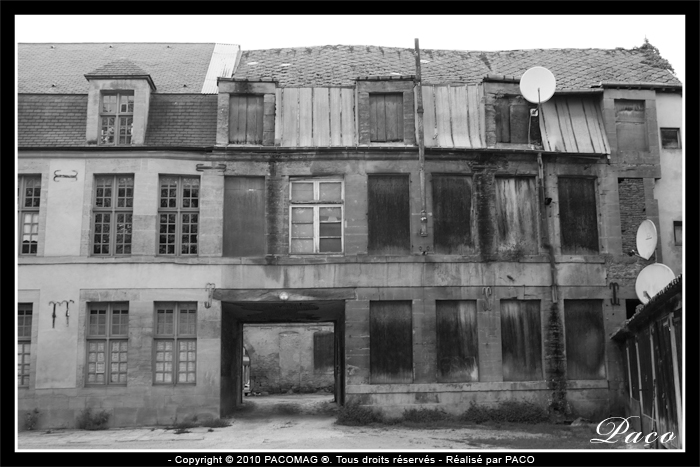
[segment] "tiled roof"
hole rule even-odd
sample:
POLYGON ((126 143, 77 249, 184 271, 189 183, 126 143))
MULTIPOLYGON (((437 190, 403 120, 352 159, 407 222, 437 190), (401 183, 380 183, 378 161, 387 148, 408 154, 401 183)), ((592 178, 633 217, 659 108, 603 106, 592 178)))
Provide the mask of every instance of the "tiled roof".
MULTIPOLYGON (((428 84, 451 83, 476 84, 487 74, 519 76, 532 66, 543 66, 551 70, 557 79, 557 90, 588 88, 603 81, 632 83, 645 82, 671 84, 681 84, 679 80, 668 71, 645 64, 646 56, 640 51, 621 49, 541 49, 488 52, 474 51, 432 50, 421 50, 421 72, 423 81, 428 84)), ((316 47, 256 50, 243 51, 239 65, 233 78, 270 79, 278 81, 280 86, 352 85, 356 77, 367 76, 408 75, 415 74, 415 58, 413 49, 392 48, 372 46, 353 46, 337 45, 316 47)))
POLYGON ((200 92, 205 79, 215 44, 188 43, 60 43, 50 44, 18 44, 18 93, 59 94, 87 94, 90 84, 83 76, 121 58, 125 58, 152 77, 159 93, 187 93, 200 92))
MULTIPOLYGON (((18 96, 18 147, 87 147, 86 137, 87 95, 25 95, 18 96)), ((195 147, 215 145, 216 137, 217 96, 197 94, 185 95, 173 95, 153 94, 151 98, 145 146, 195 147)))
POLYGON ((127 75, 132 75, 141 76, 148 75, 148 73, 126 58, 120 58, 120 59, 110 62, 86 74, 89 76, 104 76, 127 75))

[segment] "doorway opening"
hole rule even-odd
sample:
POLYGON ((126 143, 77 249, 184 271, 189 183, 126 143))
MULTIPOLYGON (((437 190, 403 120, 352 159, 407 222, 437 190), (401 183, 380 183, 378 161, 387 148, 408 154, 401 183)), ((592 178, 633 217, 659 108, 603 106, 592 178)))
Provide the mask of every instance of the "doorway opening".
POLYGON ((294 403, 298 408, 286 407, 291 413, 298 409, 303 413, 310 413, 322 406, 344 405, 345 364, 344 345, 344 318, 345 302, 341 300, 308 301, 222 302, 221 367, 221 417, 241 410, 263 412, 267 415, 275 415, 275 409, 294 403))

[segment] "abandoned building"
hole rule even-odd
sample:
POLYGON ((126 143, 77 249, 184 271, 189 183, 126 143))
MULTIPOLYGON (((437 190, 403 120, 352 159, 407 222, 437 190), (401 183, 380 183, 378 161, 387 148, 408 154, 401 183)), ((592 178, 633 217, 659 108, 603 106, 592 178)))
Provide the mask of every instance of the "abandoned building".
POLYGON ((639 271, 652 261, 665 262, 677 275, 682 272, 681 148, 682 84, 648 49, 562 49, 491 52, 421 50, 365 46, 331 46, 244 51, 230 44, 56 44, 18 45, 17 408, 21 425, 25 412, 40 409, 39 427, 71 426, 82 409, 108 410, 112 426, 166 424, 186 416, 221 417, 242 403, 244 326, 313 325, 328 331, 318 354, 339 404, 356 402, 394 415, 413 407, 442 408, 449 412, 510 399, 532 401, 575 416, 598 420, 623 412, 628 400, 622 349, 609 338, 638 303, 633 284, 639 271), (539 106, 522 99, 518 78, 533 66, 544 66, 556 76, 556 93, 539 106), (659 229, 660 246, 649 262, 632 255, 637 225, 647 218, 659 229))

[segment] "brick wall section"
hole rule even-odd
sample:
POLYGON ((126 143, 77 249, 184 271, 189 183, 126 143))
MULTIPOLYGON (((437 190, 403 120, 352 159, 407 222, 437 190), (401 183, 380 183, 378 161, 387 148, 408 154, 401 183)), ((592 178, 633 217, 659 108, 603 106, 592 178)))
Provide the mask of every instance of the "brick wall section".
POLYGON ((646 220, 651 213, 646 213, 646 199, 645 194, 644 179, 640 178, 619 178, 618 185, 620 216, 620 220, 622 236, 622 251, 624 255, 633 249, 636 250, 636 238, 637 230, 642 221, 646 220))
POLYGON ((18 99, 18 147, 61 146, 85 146, 86 139, 87 95, 31 95, 19 94, 18 99))
POLYGON ((153 95, 151 99, 148 125, 145 142, 146 146, 214 146, 216 142, 217 116, 217 95, 153 95))

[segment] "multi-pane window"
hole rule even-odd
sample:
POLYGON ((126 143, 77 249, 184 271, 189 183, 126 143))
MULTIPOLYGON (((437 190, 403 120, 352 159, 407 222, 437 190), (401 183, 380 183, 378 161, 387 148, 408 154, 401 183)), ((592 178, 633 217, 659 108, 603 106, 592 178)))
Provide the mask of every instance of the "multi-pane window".
POLYGON ((159 384, 181 384, 185 383, 194 384, 196 380, 196 350, 197 346, 196 331, 196 303, 170 303, 156 303, 156 317, 154 343, 154 383, 159 384))
POLYGON ((21 176, 19 179, 18 189, 19 225, 20 230, 19 234, 20 240, 20 254, 36 254, 38 243, 38 229, 41 189, 41 176, 21 176))
POLYGON ((86 367, 87 379, 87 384, 94 385, 125 385, 127 381, 128 318, 128 303, 90 303, 89 308, 86 339, 87 343, 87 363, 86 367))
POLYGON ((133 93, 120 92, 116 93, 105 93, 101 95, 100 116, 100 144, 109 145, 119 144, 120 145, 130 145, 132 140, 132 136, 134 105, 134 97, 133 93))
POLYGON ((18 339, 17 354, 18 376, 18 382, 19 386, 29 386, 29 380, 31 338, 32 322, 32 304, 24 303, 18 304, 18 339))
POLYGON ((330 253, 343 253, 343 181, 338 179, 320 179, 316 180, 306 179, 304 180, 293 180, 290 184, 290 253, 295 254, 330 253))
POLYGON ((158 253, 158 254, 167 255, 198 255, 198 250, 199 190, 201 185, 199 177, 175 176, 161 176, 160 181, 158 253))
POLYGON ((129 175, 107 175, 95 177, 95 183, 93 209, 93 245, 92 254, 97 255, 131 255, 133 203, 134 176, 129 175))

